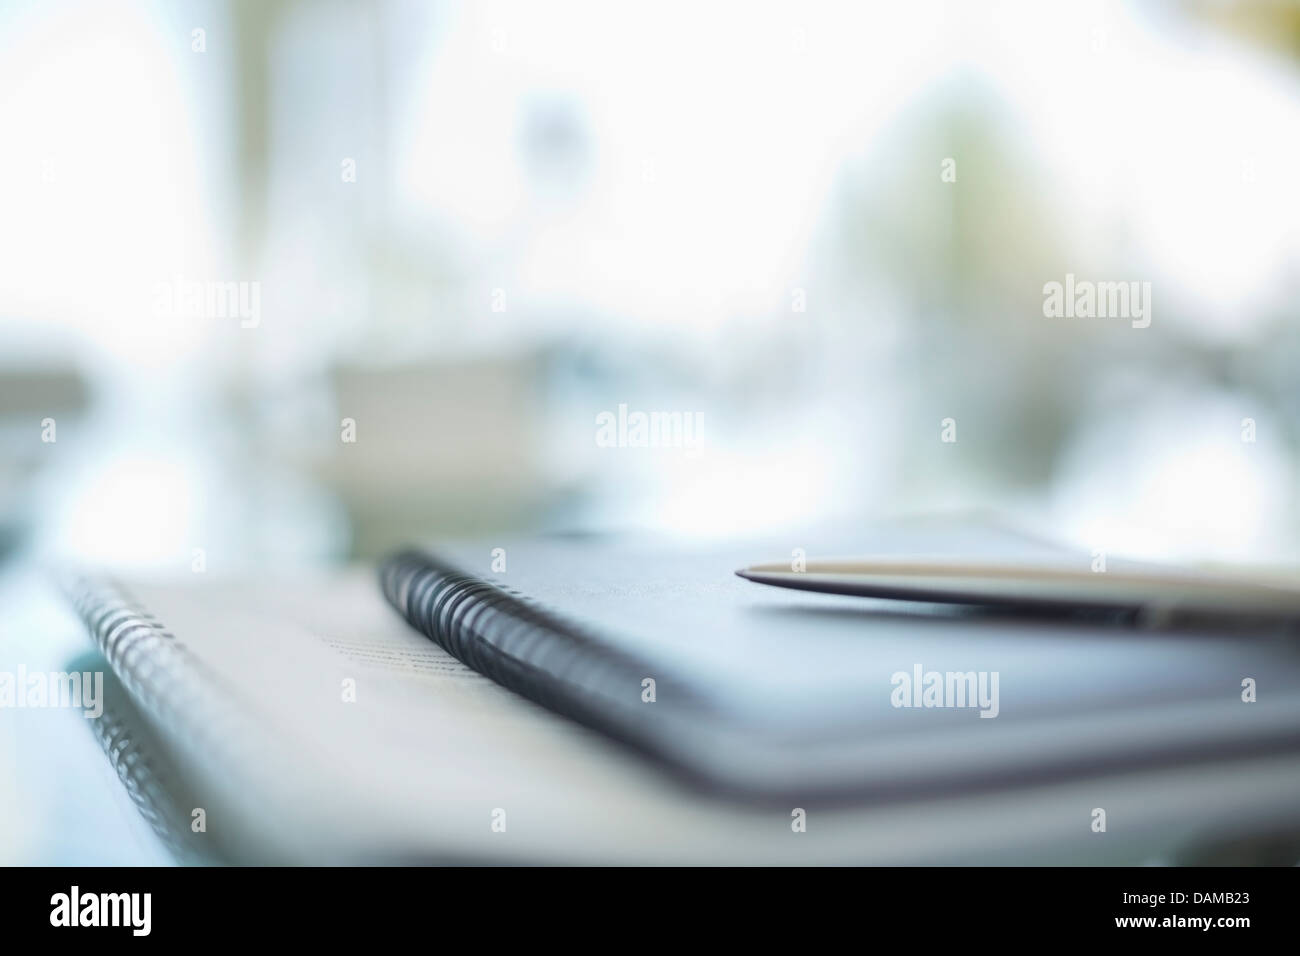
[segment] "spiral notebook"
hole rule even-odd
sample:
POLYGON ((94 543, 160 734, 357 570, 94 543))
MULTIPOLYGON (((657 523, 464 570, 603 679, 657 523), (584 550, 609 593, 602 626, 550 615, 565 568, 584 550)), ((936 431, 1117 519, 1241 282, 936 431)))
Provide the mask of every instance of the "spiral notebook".
POLYGON ((222 858, 240 862, 640 862, 645 863, 1148 862, 1176 853, 1199 828, 1300 826, 1290 795, 1300 784, 1300 672, 1292 638, 1281 636, 1147 633, 1086 621, 967 615, 753 587, 732 574, 754 551, 688 551, 583 539, 442 544, 401 553, 375 569, 242 580, 114 581, 82 576, 71 586, 76 604, 103 653, 208 821, 207 834, 222 858), (977 707, 902 706, 891 678, 915 670, 999 674, 997 715, 977 707), (1123 842, 1097 843, 1078 815, 1099 804, 1119 813, 1131 832, 1123 842), (1240 679, 1265 674, 1257 703, 1241 701, 1240 679))
MULTIPOLYGON (((164 850, 164 855, 183 865, 210 865, 225 863, 213 842, 203 839, 206 821, 194 816, 198 803, 167 758, 166 753, 126 690, 111 671, 105 674, 102 714, 99 719, 86 721, 131 803, 164 850)), ((88 653, 70 664, 69 671, 104 671, 105 660, 97 653, 88 653)))
MULTIPOLYGON (((1300 666, 1294 638, 1276 633, 1153 632, 1122 625, 1109 618, 989 614, 895 602, 757 588, 733 576, 747 550, 712 552, 652 551, 553 541, 525 542, 499 550, 473 545, 399 552, 381 570, 386 597, 413 626, 467 664, 511 690, 642 751, 689 780, 737 798, 778 802, 892 799, 1019 785, 1131 768, 1300 749, 1300 666), (1267 673, 1268 704, 1242 702, 1242 681, 1267 673), (504 555, 504 572, 493 572, 493 553, 504 555)), ((936 537, 911 532, 891 550, 976 547, 948 528, 936 537)), ((1046 546, 979 533, 978 547, 1031 558, 1046 546)))

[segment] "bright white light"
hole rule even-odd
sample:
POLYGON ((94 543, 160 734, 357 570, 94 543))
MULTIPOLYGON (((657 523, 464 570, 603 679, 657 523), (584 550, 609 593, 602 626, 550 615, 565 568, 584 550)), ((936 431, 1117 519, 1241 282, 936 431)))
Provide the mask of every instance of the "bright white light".
POLYGON ((1300 209, 1300 182, 1287 164, 1300 150, 1300 86, 1294 75, 1242 45, 1199 30, 1181 18, 1162 18, 1159 10, 1114 1, 1074 5, 1026 1, 1000 4, 998 17, 970 15, 967 52, 980 76, 993 84, 1024 132, 1024 143, 1058 185, 1050 194, 1053 218, 1062 225, 1068 253, 1141 271, 1107 278, 1153 280, 1163 321, 1181 321, 1188 332, 1214 339, 1237 339, 1291 304, 1290 274, 1300 265, 1300 234, 1290 210, 1300 209))
POLYGON ((54 545, 59 553, 73 554, 86 563, 112 567, 162 565, 188 567, 190 553, 195 544, 197 505, 194 494, 200 477, 194 469, 176 461, 158 458, 126 457, 87 474, 76 488, 68 489, 59 496, 68 509, 55 520, 54 545))
POLYGON ((1293 517, 1289 463, 1268 429, 1262 429, 1254 443, 1241 441, 1242 410, 1251 408, 1248 398, 1163 402, 1133 409, 1121 416, 1103 418, 1081 435, 1068 452, 1055 495, 1055 510, 1061 526, 1073 541, 1086 548, 1151 559, 1241 560, 1281 558, 1293 517))
POLYGON ((75 327, 104 348, 138 365, 157 365, 197 347, 203 331, 198 322, 162 321, 153 313, 153 288, 177 275, 207 279, 212 243, 196 161, 194 128, 173 57, 189 50, 187 33, 164 38, 142 10, 129 4, 82 4, 57 11, 34 6, 28 19, 9 11, 0 30, 0 129, 5 130, 0 186, 0 313, 75 327))
POLYGON ((715 326, 729 317, 787 309, 791 287, 801 285, 808 244, 818 229, 844 159, 934 77, 943 63, 938 7, 933 4, 779 6, 747 3, 663 4, 640 8, 598 2, 520 3, 462 5, 429 60, 424 94, 397 124, 406 206, 458 229, 474 259, 490 259, 498 273, 481 278, 490 285, 513 283, 520 301, 585 307, 595 314, 695 327, 715 326), (541 93, 569 103, 585 141, 587 173, 571 204, 558 207, 529 192, 519 134, 521 122, 541 93))

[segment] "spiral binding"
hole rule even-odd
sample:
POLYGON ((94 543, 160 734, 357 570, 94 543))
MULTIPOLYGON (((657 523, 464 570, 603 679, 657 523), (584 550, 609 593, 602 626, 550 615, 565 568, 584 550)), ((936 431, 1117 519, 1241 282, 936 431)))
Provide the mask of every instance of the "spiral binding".
POLYGON ((390 556, 379 568, 380 583, 387 600, 418 630, 461 661, 501 685, 545 707, 666 761, 693 777, 695 768, 679 764, 684 740, 705 726, 706 700, 685 682, 603 641, 597 636, 513 591, 465 573, 422 551, 407 549, 390 556), (641 695, 643 678, 655 676, 658 698, 654 707, 644 706, 641 695))
POLYGON ((202 845, 189 828, 190 812, 182 808, 185 802, 180 792, 182 788, 173 768, 162 756, 160 747, 133 713, 129 703, 119 696, 124 690, 114 681, 109 686, 101 718, 89 722, 95 735, 134 806, 177 862, 188 865, 223 861, 211 845, 202 845))
MULTIPOLYGON (((289 830, 299 815, 294 809, 298 794, 293 783, 280 780, 271 770, 281 764, 272 741, 236 690, 229 687, 120 584, 104 578, 75 574, 63 577, 62 588, 135 706, 177 743, 177 752, 195 762, 239 772, 245 801, 271 816, 269 827, 289 830)), ((234 836, 210 857, 258 860, 261 845, 241 845, 234 836)), ((122 738, 110 727, 96 728, 101 740, 120 747, 122 738)), ((127 751, 115 755, 110 748, 109 759, 116 765, 127 751)), ((142 809, 152 826, 151 812, 142 809)), ((182 824, 188 829, 190 822, 187 814, 182 824)))

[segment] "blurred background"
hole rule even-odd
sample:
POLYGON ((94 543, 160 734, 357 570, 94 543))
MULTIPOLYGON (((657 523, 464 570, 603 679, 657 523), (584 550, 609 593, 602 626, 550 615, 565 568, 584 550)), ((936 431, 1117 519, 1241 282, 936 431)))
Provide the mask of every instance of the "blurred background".
POLYGON ((1292 561, 1300 554, 1295 490, 1300 459, 1300 4, 1278 0, 1051 3, 548 3, 256 0, 172 3, 6 2, 0 9, 0 521, 6 552, 131 567, 226 570, 370 558, 406 539, 553 528, 644 528, 704 538, 858 516, 992 508, 1086 547, 1155 558, 1292 561), (1066 278, 1151 282, 1151 320, 1045 318, 1043 286, 1066 278), (597 415, 619 408, 698 414, 702 439, 690 448, 605 448, 595 440, 597 415))
MULTIPOLYGON (((904 514, 989 510, 1088 550, 1185 561, 1300 562, 1300 177, 1300 0, 1097 2, 453 2, 5 0, 0 6, 0 668, 63 667, 86 649, 84 632, 34 569, 68 559, 135 571, 232 573, 372 559, 396 543, 447 536, 644 528, 697 540, 904 514), (1151 283, 1150 323, 1044 316, 1045 284, 1081 280, 1151 283), (604 447, 596 422, 620 409, 694 416, 700 439, 683 448, 604 447)), ((166 862, 76 713, 23 709, 1 722, 0 860, 43 862, 166 862)))

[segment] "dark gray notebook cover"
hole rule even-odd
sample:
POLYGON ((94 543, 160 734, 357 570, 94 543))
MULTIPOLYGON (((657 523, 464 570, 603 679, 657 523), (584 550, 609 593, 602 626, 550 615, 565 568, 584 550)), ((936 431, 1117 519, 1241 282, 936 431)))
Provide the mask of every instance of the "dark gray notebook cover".
POLYGON ((815 793, 827 799, 864 800, 1030 785, 1087 775, 1300 750, 1300 644, 1293 632, 1151 631, 1111 618, 975 611, 766 588, 734 577, 735 568, 803 548, 807 554, 881 553, 1063 559, 1060 549, 997 532, 940 527, 882 530, 843 536, 714 550, 569 539, 456 543, 402 551, 383 564, 380 576, 386 597, 414 626, 467 664, 516 692, 622 741, 703 787, 766 802, 815 793), (996 691, 995 702, 959 701, 963 687, 996 691), (943 681, 938 694, 926 698, 907 684, 926 685, 933 674, 943 681), (1254 702, 1243 700, 1244 679, 1260 687, 1254 702))

